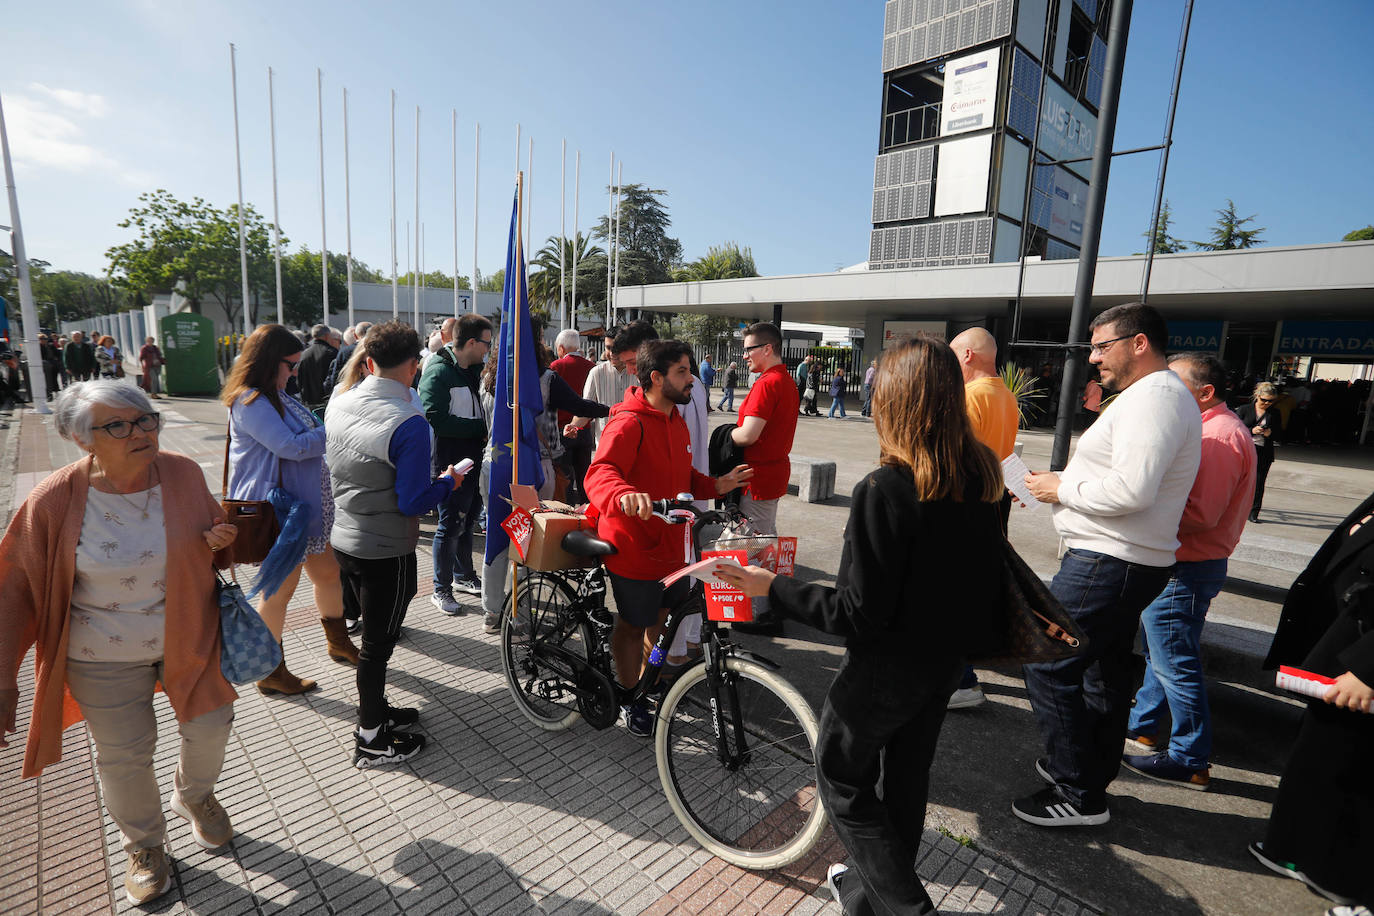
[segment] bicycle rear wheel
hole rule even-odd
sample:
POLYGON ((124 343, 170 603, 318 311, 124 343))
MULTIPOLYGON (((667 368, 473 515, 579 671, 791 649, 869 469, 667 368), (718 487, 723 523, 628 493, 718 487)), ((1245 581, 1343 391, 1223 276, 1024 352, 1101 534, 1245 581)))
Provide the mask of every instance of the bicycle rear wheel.
POLYGON ((501 628, 502 664, 510 692, 522 714, 540 728, 550 731, 565 730, 579 718, 575 680, 578 659, 584 664, 590 652, 585 629, 569 610, 575 599, 573 589, 560 577, 539 573, 532 573, 521 578, 518 590, 518 606, 512 610, 508 601, 501 628))
POLYGON ((767 668, 744 658, 727 658, 724 665, 731 678, 719 688, 722 719, 732 761, 728 766, 719 759, 706 666, 700 663, 682 675, 664 698, 657 725, 655 746, 660 779, 672 809, 689 833, 711 853, 742 868, 766 870, 792 863, 812 848, 824 827, 824 814, 816 785, 815 750, 818 728, 813 711, 793 686, 767 668), (737 746, 734 709, 738 708, 744 734, 743 747, 737 746))

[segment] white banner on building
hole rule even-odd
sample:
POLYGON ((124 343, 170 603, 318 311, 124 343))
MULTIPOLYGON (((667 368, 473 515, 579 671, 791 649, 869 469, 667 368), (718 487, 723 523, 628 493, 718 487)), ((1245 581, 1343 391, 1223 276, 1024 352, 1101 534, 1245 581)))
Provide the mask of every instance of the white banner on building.
POLYGON ((991 160, 992 136, 989 134, 946 141, 939 144, 938 169, 936 173, 934 215, 941 216, 986 211, 991 160))
POLYGON ((1000 49, 992 49, 948 61, 945 68, 940 135, 944 136, 993 127, 997 93, 997 79, 1000 49))

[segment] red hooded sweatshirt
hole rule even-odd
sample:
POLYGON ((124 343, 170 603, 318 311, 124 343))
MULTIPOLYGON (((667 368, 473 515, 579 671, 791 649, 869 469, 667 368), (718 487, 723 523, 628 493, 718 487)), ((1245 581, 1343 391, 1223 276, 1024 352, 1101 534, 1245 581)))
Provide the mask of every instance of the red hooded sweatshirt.
POLYGON ((688 526, 669 525, 654 517, 646 521, 625 514, 620 507, 620 496, 645 491, 653 499, 671 499, 686 491, 701 499, 716 497, 715 480, 692 469, 689 429, 677 409, 665 415, 648 403, 640 386, 629 387, 622 402, 614 406, 585 479, 585 489, 591 505, 589 516, 597 526, 598 536, 616 546, 618 553, 605 558, 607 569, 623 577, 644 580, 659 579, 688 564, 684 532, 688 526))

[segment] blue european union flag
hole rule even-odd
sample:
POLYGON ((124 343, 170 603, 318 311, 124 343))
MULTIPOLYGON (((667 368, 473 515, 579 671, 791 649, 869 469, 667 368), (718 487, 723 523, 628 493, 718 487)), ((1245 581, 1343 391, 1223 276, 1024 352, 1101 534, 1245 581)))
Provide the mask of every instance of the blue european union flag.
POLYGON ((498 345, 498 358, 491 440, 494 452, 489 481, 485 561, 488 565, 507 547, 509 539, 500 525, 510 513, 509 499, 515 453, 516 365, 519 369, 519 443, 518 482, 538 488, 544 483, 536 421, 545 408, 540 387, 538 360, 534 345, 529 309, 525 264, 520 227, 520 202, 518 190, 512 209, 498 345))

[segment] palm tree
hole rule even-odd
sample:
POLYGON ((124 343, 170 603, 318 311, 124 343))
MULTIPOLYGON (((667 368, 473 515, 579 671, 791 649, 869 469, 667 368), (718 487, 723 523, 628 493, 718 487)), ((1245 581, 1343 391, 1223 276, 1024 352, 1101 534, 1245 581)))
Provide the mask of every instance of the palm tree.
MULTIPOLYGON (((529 294, 532 302, 541 302, 555 308, 560 298, 560 281, 562 277, 559 254, 560 240, 558 236, 550 236, 545 244, 532 259, 531 266, 538 269, 529 276, 529 294)), ((598 246, 590 245, 587 237, 578 231, 575 237, 563 239, 563 269, 568 272, 565 293, 570 299, 572 294, 572 272, 575 254, 579 277, 578 299, 581 304, 588 300, 586 286, 580 282, 582 278, 582 266, 588 259, 604 255, 604 251, 598 246)))

